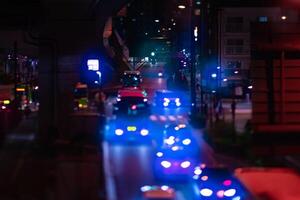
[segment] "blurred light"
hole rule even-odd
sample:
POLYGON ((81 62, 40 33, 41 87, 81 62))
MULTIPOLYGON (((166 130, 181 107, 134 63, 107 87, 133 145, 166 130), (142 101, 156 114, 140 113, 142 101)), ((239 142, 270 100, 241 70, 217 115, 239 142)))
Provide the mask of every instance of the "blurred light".
POLYGON ((213 191, 207 188, 203 188, 205 189, 201 189, 200 192, 201 195, 204 196, 208 197, 212 195, 213 193, 213 191))
POLYGON ((251 84, 249 87, 248 85, 248 89, 252 89, 253 87, 251 84))
POLYGON ((195 175, 199 175, 203 172, 202 171, 199 167, 195 169, 194 172, 195 175))
POLYGON ((164 168, 168 168, 171 167, 171 163, 168 161, 162 161, 161 164, 164 168))
POLYGON ((0 107, 4 110, 5 108, 6 110, 6 106, 5 106, 0 107))
POLYGON ((196 180, 200 177, 198 175, 194 175, 193 178, 194 179, 196 180))
POLYGON ((96 84, 100 83, 98 81, 94 81, 95 85, 96 84))
POLYGON ((219 198, 223 198, 224 196, 224 190, 219 190, 216 194, 219 198))
POLYGON ((232 200, 241 200, 241 197, 239 196, 232 198, 232 200))
POLYGON ((167 29, 170 31, 173 29, 169 28, 167 29))
POLYGON ((121 102, 121 98, 117 98, 118 103, 120 100, 121 102))
POLYGON ((220 69, 222 67, 218 66, 217 69, 220 69))
POLYGON ((189 145, 191 142, 191 140, 189 139, 185 139, 181 142, 185 145, 189 145))
POLYGON ((164 100, 164 101, 169 103, 171 101, 167 98, 162 99, 164 100))
POLYGON ((168 102, 164 102, 163 105, 165 107, 166 107, 170 104, 168 102))
POLYGON ((145 62, 149 62, 149 57, 146 57, 144 58, 145 62))
POLYGON ((24 92, 25 90, 25 88, 16 88, 16 91, 20 92, 24 92))
POLYGON ((198 27, 195 27, 194 30, 194 37, 196 37, 197 39, 198 35, 198 27))
POLYGON ((148 101, 147 98, 144 98, 143 101, 146 102, 148 101))
POLYGON ((281 17, 282 20, 286 20, 287 18, 288 17, 284 15, 282 16, 281 17))
POLYGON ((163 75, 160 71, 158 74, 159 77, 162 77, 163 75))
POLYGON ((148 32, 145 32, 145 35, 148 35, 148 32))
POLYGON ((223 81, 226 82, 229 80, 226 78, 224 78, 223 81))
POLYGON ((36 85, 34 89, 37 90, 40 88, 37 86, 36 85))
POLYGON ((174 22, 173 25, 174 26, 177 24, 174 22))
POLYGON ((200 1, 196 1, 196 4, 199 5, 202 3, 200 1))
POLYGON ((206 167, 206 163, 205 165, 204 163, 200 165, 200 168, 203 169, 206 167))
POLYGON ((165 143, 169 145, 173 145, 175 142, 175 138, 171 136, 172 137, 168 137, 170 138, 164 140, 164 144, 165 143))
POLYGON ((212 90, 212 93, 216 93, 216 91, 214 90, 212 90))
POLYGON ((119 136, 123 135, 123 130, 121 129, 116 129, 115 132, 115 134, 119 136))
POLYGON ((232 181, 230 180, 225 180, 223 183, 224 186, 227 186, 231 185, 232 181))
POLYGON ((163 155, 163 153, 161 152, 157 152, 156 155, 158 157, 162 157, 163 155))
POLYGON ((203 181, 207 181, 208 180, 208 176, 202 176, 201 179, 203 181))
POLYGON ((97 59, 88 59, 87 62, 88 70, 94 71, 98 71, 99 69, 99 60, 97 59))
POLYGON ((132 110, 136 110, 137 108, 137 106, 136 105, 132 105, 131 108, 132 110))
POLYGON ((153 20, 157 23, 159 23, 160 20, 158 19, 153 20))
POLYGON ((137 129, 137 127, 135 126, 128 126, 127 129, 127 131, 136 131, 137 129))
POLYGON ((163 191, 167 191, 169 188, 170 187, 166 185, 162 185, 164 186, 161 186, 161 188, 163 191))
POLYGON ((175 102, 180 102, 180 100, 181 99, 177 98, 176 97, 175 102))
POLYGON ((155 52, 151 52, 151 56, 155 56, 155 52))
POLYGON ((146 186, 141 187, 141 191, 144 192, 151 190, 151 186, 146 185, 146 186))
POLYGON ((174 146, 170 149, 173 151, 178 151, 179 150, 179 146, 174 146))
POLYGON ((188 168, 191 164, 189 161, 185 161, 181 163, 181 167, 184 168, 188 168))
POLYGON ((236 74, 240 73, 236 70, 236 71, 233 72, 236 74))
POLYGON ((217 76, 217 74, 216 73, 212 73, 211 76, 212 78, 216 78, 217 76))
POLYGON ((142 129, 140 133, 141 133, 142 136, 147 136, 149 133, 150 132, 146 129, 142 129))
POLYGON ((3 104, 6 105, 10 104, 10 100, 5 100, 4 99, 3 104))
POLYGON ((229 189, 224 192, 224 196, 229 197, 231 197, 235 195, 236 194, 236 190, 234 189, 229 189))
POLYGON ((184 5, 178 5, 178 8, 181 9, 185 9, 187 7, 184 5))
POLYGON ((180 102, 176 102, 176 106, 178 107, 182 105, 181 104, 180 102))
POLYGON ((174 129, 177 131, 180 129, 177 125, 174 129))

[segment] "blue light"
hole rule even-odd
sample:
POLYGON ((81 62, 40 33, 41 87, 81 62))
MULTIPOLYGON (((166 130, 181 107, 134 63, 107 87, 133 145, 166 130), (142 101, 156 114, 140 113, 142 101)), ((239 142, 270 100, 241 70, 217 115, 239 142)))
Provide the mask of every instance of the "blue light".
POLYGON ((175 142, 175 137, 174 136, 170 136, 170 137, 164 140, 164 144, 165 143, 169 145, 173 145, 175 142))
POLYGON ((198 176, 199 175, 203 172, 202 171, 198 166, 194 171, 194 174, 198 176))
POLYGON ((170 149, 173 151, 178 151, 179 150, 179 146, 174 146, 170 149))
POLYGON ((169 104, 170 103, 164 102, 163 105, 165 107, 167 107, 169 104))
POLYGON ((161 188, 163 191, 167 191, 169 188, 170 187, 166 185, 162 185, 164 186, 161 186, 161 188))
POLYGON ((216 73, 212 73, 211 76, 212 78, 216 78, 217 76, 217 74, 216 73))
POLYGON ((151 190, 151 186, 146 185, 146 186, 141 187, 141 191, 144 192, 151 190))
POLYGON ((232 198, 232 200, 241 200, 241 197, 239 196, 232 198))
POLYGON ((163 75, 160 71, 158 74, 159 77, 162 77, 163 75))

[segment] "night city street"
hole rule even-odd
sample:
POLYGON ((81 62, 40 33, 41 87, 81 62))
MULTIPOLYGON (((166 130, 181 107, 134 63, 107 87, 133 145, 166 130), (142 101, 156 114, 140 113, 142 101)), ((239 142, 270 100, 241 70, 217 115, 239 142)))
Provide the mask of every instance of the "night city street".
POLYGON ((300 0, 71 0, 1 0, 0 5, 0 200, 223 200, 300 200, 300 0))

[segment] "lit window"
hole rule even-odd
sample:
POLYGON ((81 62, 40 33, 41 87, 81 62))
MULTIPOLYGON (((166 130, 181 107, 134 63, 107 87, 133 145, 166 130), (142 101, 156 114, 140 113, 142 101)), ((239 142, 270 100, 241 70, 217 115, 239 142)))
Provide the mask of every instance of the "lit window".
POLYGON ((268 17, 266 16, 259 16, 258 21, 261 22, 268 22, 268 17))

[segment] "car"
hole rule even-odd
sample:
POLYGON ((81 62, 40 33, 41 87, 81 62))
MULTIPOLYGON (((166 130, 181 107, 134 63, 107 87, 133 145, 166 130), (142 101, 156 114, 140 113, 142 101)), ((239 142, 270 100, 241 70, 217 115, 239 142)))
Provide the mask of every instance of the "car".
POLYGON ((124 115, 130 116, 139 115, 143 114, 147 116, 150 114, 150 107, 148 103, 147 93, 144 90, 140 89, 121 89, 123 90, 119 90, 118 95, 116 99, 116 103, 114 105, 114 112, 117 116, 124 115))
POLYGON ((232 175, 232 174, 228 169, 224 168, 210 168, 198 166, 194 170, 194 174, 193 179, 195 180, 196 188, 201 200, 214 200, 218 199, 229 200, 248 200, 252 199, 251 195, 238 179, 232 175))
POLYGON ((145 185, 140 188, 141 191, 144 199, 147 200, 174 200, 176 196, 175 190, 169 186, 165 185, 159 186, 153 186, 145 185))
POLYGON ((123 75, 121 79, 121 81, 123 85, 123 87, 138 87, 142 81, 142 79, 141 75, 139 71, 124 71, 123 75))
POLYGON ((183 92, 179 92, 167 90, 158 90, 160 91, 156 91, 154 99, 154 105, 157 107, 170 108, 174 108, 185 107, 189 105, 188 102, 188 97, 187 93, 183 92))
POLYGON ((137 117, 130 117, 118 118, 108 124, 106 130, 107 128, 106 140, 113 143, 124 142, 135 142, 150 143, 152 142, 150 132, 150 126, 148 122, 148 118, 139 116, 137 117))

